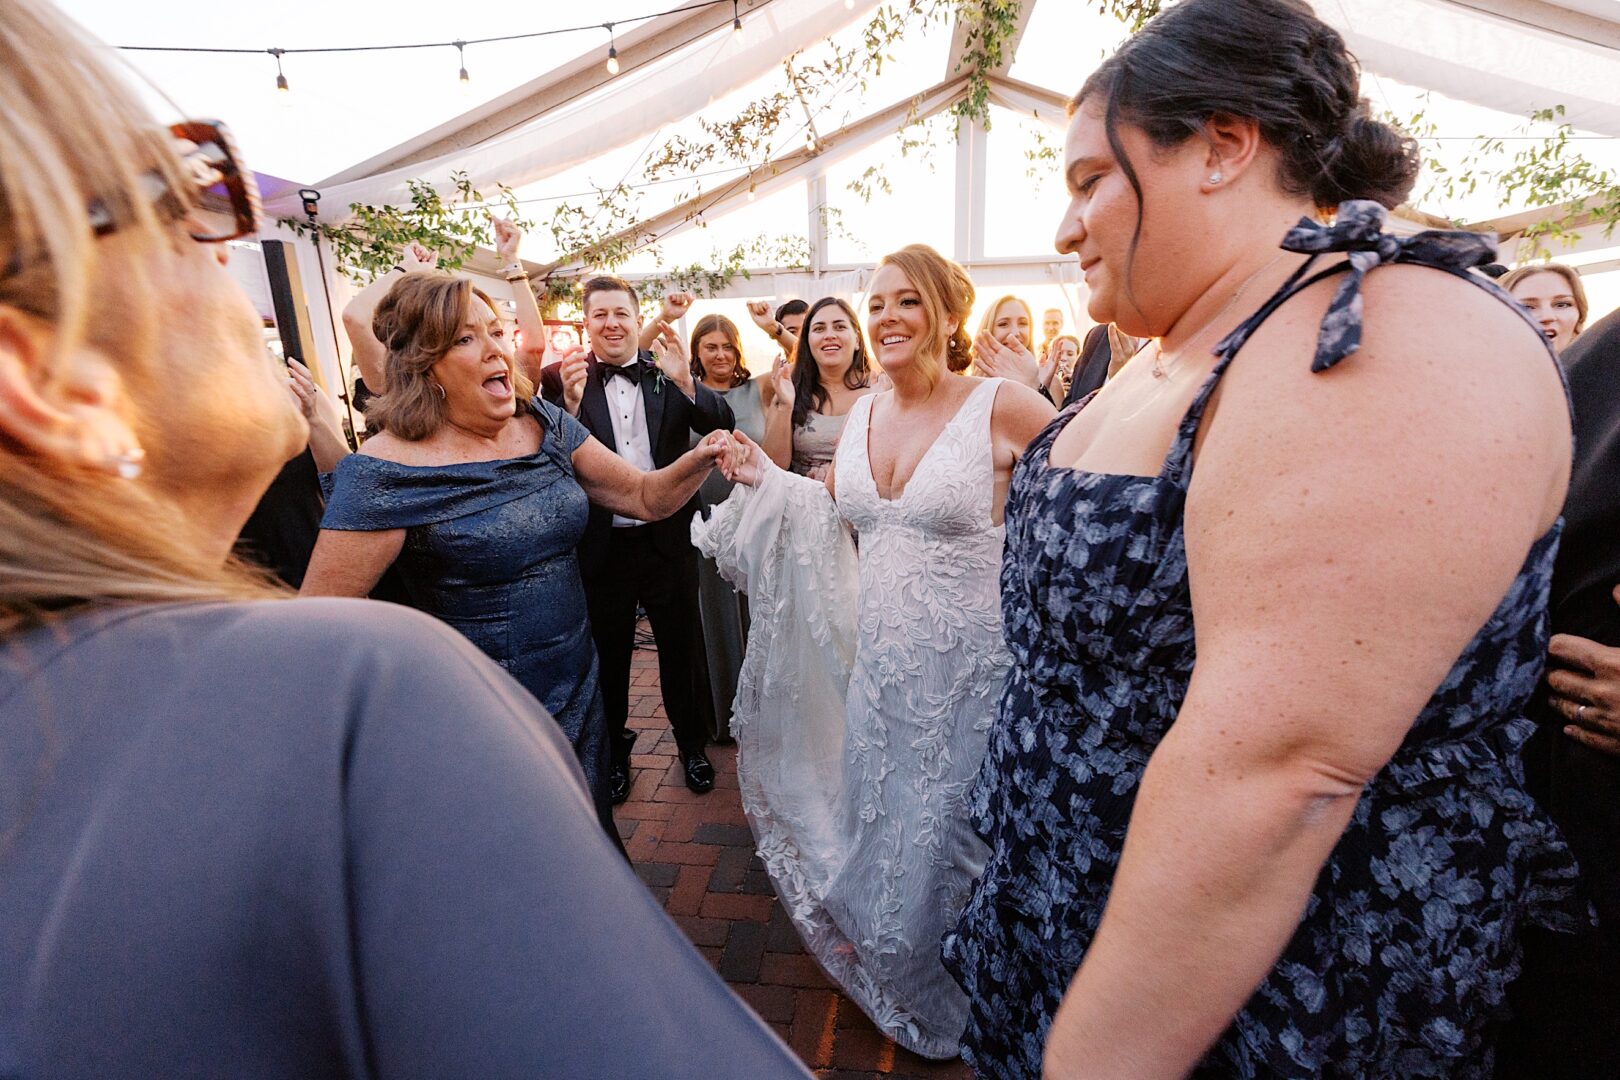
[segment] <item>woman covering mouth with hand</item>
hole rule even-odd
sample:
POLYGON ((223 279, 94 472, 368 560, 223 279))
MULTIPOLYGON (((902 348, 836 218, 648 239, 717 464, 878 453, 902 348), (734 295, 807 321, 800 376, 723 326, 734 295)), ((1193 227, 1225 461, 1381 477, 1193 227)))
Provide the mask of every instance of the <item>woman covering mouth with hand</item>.
POLYGON ((607 746, 597 667, 575 553, 592 502, 648 522, 668 517, 690 500, 729 441, 723 432, 705 439, 669 468, 643 473, 604 446, 562 409, 534 396, 533 385, 514 365, 511 339, 490 298, 465 279, 433 272, 416 272, 399 279, 377 308, 372 329, 386 348, 386 393, 371 406, 385 430, 337 465, 331 497, 302 591, 306 595, 364 596, 397 559, 414 606, 442 619, 478 645, 540 700, 568 735, 579 757, 605 830, 614 833, 606 790, 607 746))

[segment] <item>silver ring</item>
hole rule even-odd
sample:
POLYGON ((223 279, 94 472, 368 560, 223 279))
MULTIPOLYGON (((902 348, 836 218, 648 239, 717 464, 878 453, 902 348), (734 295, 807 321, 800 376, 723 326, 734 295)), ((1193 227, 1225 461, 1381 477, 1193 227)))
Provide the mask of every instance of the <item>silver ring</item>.
POLYGON ((1578 706, 1575 713, 1575 720, 1580 721, 1589 705, 1583 703, 1578 706))

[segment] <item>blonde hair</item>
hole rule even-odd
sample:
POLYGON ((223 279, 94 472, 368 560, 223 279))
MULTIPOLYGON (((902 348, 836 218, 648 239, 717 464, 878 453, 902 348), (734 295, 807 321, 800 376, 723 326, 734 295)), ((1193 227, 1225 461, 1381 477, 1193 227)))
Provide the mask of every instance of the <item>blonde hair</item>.
POLYGON ((930 325, 930 336, 919 351, 920 369, 929 383, 937 383, 943 368, 955 373, 965 370, 972 361, 972 349, 965 327, 976 298, 974 287, 965 269, 927 245, 912 244, 886 256, 878 263, 879 268, 892 265, 905 274, 919 294, 930 325), (946 332, 946 326, 953 319, 957 325, 954 332, 946 332))
POLYGON ((1573 267, 1561 263, 1547 262, 1529 264, 1510 271, 1496 283, 1510 293, 1516 284, 1538 273, 1551 272, 1564 278, 1576 305, 1577 315, 1573 336, 1578 336, 1584 329, 1589 311, 1589 305, 1579 271, 1573 267))
MULTIPOLYGON (((82 346, 97 349, 128 380, 148 379, 157 330, 158 284, 142 261, 108 252, 174 243, 174 231, 158 214, 141 180, 155 171, 171 193, 189 191, 170 141, 104 59, 104 47, 42 0, 8 0, 0 6, 0 305, 50 323, 55 341, 41 371, 47 386, 62 384, 71 354, 82 346), (87 215, 92 202, 103 206, 118 230, 114 239, 98 244, 87 215)), ((0 440, 0 630, 33 623, 49 613, 117 603, 237 599, 279 595, 263 575, 217 555, 174 503, 150 486, 87 467, 71 466, 0 440)))
MULTIPOLYGON (((987 309, 980 322, 978 329, 979 334, 991 332, 1003 306, 1009 303, 1015 303, 1021 306, 1024 310, 1031 323, 1033 333, 1034 314, 1029 304, 1020 298, 1010 294, 999 298, 987 309)), ((1034 344, 1031 339, 1030 348, 1034 344)))
MULTIPOLYGON (((380 302, 373 316, 373 333, 387 350, 384 369, 386 392, 368 403, 367 417, 389 433, 411 442, 430 437, 447 419, 447 405, 442 389, 431 379, 430 369, 449 352, 459 337, 475 299, 484 302, 498 316, 499 309, 493 300, 467 278, 450 276, 434 271, 415 271, 399 279, 380 302)), ((511 382, 518 416, 530 411, 535 386, 511 363, 511 382)))

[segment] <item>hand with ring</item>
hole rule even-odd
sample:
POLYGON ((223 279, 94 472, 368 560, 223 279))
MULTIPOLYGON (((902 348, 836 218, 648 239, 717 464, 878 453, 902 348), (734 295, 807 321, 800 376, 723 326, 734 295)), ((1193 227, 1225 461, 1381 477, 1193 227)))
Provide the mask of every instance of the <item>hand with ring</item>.
MULTIPOLYGON (((1553 637, 1549 644, 1551 668, 1547 676, 1550 706, 1569 721, 1563 730, 1566 736, 1604 753, 1620 756, 1620 648, 1608 647, 1585 638, 1561 634, 1553 637)), ((1620 603, 1620 586, 1614 590, 1614 599, 1620 603)))

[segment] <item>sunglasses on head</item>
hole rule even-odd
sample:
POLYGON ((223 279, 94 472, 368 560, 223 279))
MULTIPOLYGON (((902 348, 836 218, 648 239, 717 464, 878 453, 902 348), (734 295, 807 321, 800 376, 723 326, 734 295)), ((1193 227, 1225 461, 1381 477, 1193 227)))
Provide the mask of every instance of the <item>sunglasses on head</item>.
MULTIPOLYGON (((228 201, 231 224, 213 231, 193 229, 188 234, 199 243, 218 243, 256 234, 261 216, 260 196, 253 173, 245 167, 228 128, 218 120, 187 120, 170 125, 167 131, 176 142, 183 188, 176 192, 161 170, 153 169, 139 176, 140 193, 161 213, 173 220, 184 219, 205 202, 228 201)), ((98 197, 90 199, 86 208, 89 225, 99 238, 117 232, 120 225, 104 198, 98 197)), ((8 277, 22 270, 23 253, 15 251, 0 274, 8 277)))

